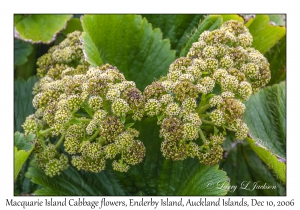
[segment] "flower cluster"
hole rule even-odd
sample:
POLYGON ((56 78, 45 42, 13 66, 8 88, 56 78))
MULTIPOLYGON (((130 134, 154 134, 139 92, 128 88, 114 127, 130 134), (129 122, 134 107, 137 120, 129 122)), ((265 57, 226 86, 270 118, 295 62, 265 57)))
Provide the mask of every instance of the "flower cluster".
POLYGON ((241 23, 237 21, 228 21, 223 24, 220 29, 212 31, 205 31, 200 36, 198 42, 193 43, 186 57, 181 57, 177 59, 170 65, 168 75, 146 87, 144 94, 146 99, 145 110, 145 114, 151 117, 157 116, 158 122, 161 126, 160 135, 163 139, 161 150, 163 154, 167 159, 178 160, 182 160, 188 157, 198 157, 201 163, 209 165, 216 164, 222 157, 223 150, 221 145, 225 138, 223 135, 227 130, 235 132, 236 139, 242 140, 247 136, 248 128, 242 118, 246 106, 241 102, 248 100, 251 95, 269 82, 270 78, 270 73, 268 61, 260 52, 251 47, 252 41, 252 37, 247 28, 241 23))
POLYGON ((142 162, 146 151, 142 142, 136 139, 139 135, 138 131, 131 127, 136 120, 141 120, 145 104, 142 92, 137 89, 134 82, 127 81, 122 73, 115 67, 108 64, 98 67, 89 67, 84 60, 81 44, 79 40, 80 31, 68 35, 67 39, 57 46, 51 48, 47 54, 40 58, 38 62, 40 79, 35 86, 33 104, 36 109, 36 113, 28 117, 23 125, 26 134, 33 133, 37 134, 41 149, 36 152, 36 159, 39 166, 50 176, 56 175, 68 167, 69 161, 66 155, 58 153, 57 149, 62 143, 65 151, 70 155, 72 164, 79 169, 96 173, 105 169, 107 159, 113 159, 112 166, 114 170, 125 172, 129 169, 130 165, 135 165, 142 162), (52 143, 56 137, 60 137, 55 146, 52 143))
POLYGON ((243 140, 247 135, 249 129, 243 121, 243 115, 245 108, 243 102, 269 82, 270 78, 269 64, 266 58, 259 52, 251 47, 252 37, 247 28, 241 23, 237 21, 227 21, 218 30, 202 32, 197 42, 193 43, 186 57, 181 57, 177 59, 170 65, 168 74, 146 87, 143 93, 136 87, 135 82, 127 81, 122 73, 114 66, 107 64, 97 67, 90 66, 85 60, 80 39, 81 32, 74 32, 58 45, 51 48, 48 52, 37 61, 39 81, 34 86, 34 94, 33 105, 36 109, 35 113, 27 117, 23 127, 26 135, 30 133, 36 133, 38 140, 36 150, 36 163, 50 176, 55 176, 68 167, 70 161, 78 169, 97 173, 105 169, 107 160, 111 160, 113 169, 122 172, 128 171, 131 165, 135 165, 143 161, 146 151, 144 144, 138 138, 139 132, 132 127, 134 121, 141 120, 144 116, 157 117, 160 128, 160 136, 163 140, 160 150, 165 158, 175 160, 183 160, 189 157, 193 158, 197 157, 202 164, 211 165, 218 163, 223 153, 222 144, 225 139, 226 131, 234 132, 236 139, 243 140), (58 149, 62 144, 67 155, 58 153, 58 149))

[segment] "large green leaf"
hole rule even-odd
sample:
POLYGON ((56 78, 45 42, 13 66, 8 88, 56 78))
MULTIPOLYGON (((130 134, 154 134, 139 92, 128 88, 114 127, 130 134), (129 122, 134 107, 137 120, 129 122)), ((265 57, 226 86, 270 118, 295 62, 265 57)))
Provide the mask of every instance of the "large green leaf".
POLYGON ((286 88, 285 81, 281 83, 263 89, 259 92, 251 96, 249 100, 245 103, 246 105, 246 110, 244 115, 244 119, 248 126, 251 137, 260 144, 274 154, 284 160, 286 156, 286 88))
POLYGON ((23 165, 31 153, 32 149, 34 148, 34 144, 32 141, 35 137, 35 135, 32 135, 32 134, 25 137, 24 136, 22 133, 16 132, 14 135, 14 179, 16 180, 20 171, 21 170, 23 165))
POLYGON ((281 38, 285 36, 286 32, 286 28, 281 26, 277 26, 270 24, 270 20, 268 15, 256 15, 255 18, 250 19, 246 24, 249 30, 253 37, 253 42, 252 46, 263 54, 273 47, 281 38))
POLYGON ((83 29, 81 25, 81 22, 79 18, 71 18, 68 22, 66 27, 65 29, 61 31, 64 35, 68 35, 66 34, 71 33, 75 31, 83 31, 83 29))
POLYGON ((241 15, 231 14, 225 14, 221 15, 223 19, 223 23, 224 22, 231 20, 238 20, 240 22, 244 23, 244 19, 241 15))
POLYGON ((272 47, 269 51, 264 54, 264 55, 268 60, 270 64, 271 75, 271 79, 268 85, 272 85, 280 82, 286 80, 286 36, 285 36, 280 40, 278 41, 276 45, 272 47))
POLYGON ((19 150, 25 150, 23 151, 30 152, 28 151, 32 150, 34 144, 33 141, 35 137, 35 135, 34 134, 30 134, 25 137, 23 136, 25 135, 19 132, 15 132, 14 137, 14 146, 19 150))
POLYGON ((51 196, 55 195, 64 196, 70 196, 75 195, 79 196, 102 195, 125 195, 123 190, 111 171, 107 169, 108 170, 95 174, 91 173, 79 172, 78 170, 71 166, 66 170, 63 171, 59 176, 51 177, 46 176, 44 172, 36 166, 34 161, 32 161, 28 171, 25 176, 31 179, 31 181, 43 187, 43 188, 37 190, 32 194, 37 195, 44 195, 51 196))
POLYGON ((34 76, 35 77, 30 77, 26 82, 24 79, 20 78, 14 81, 14 131, 23 131, 22 127, 21 126, 24 122, 27 116, 34 113, 36 111, 35 110, 32 104, 33 95, 32 92, 32 88, 37 80, 38 79, 34 76))
POLYGON ((285 26, 285 15, 283 14, 270 14, 272 15, 268 15, 270 20, 271 21, 275 24, 277 25, 284 26, 285 26))
POLYGON ((33 43, 38 43, 42 42, 45 43, 49 43, 55 40, 56 34, 60 31, 65 27, 67 22, 73 15, 59 15, 55 14, 39 15, 41 14, 24 15, 16 14, 14 22, 15 26, 15 36, 23 40, 33 43))
POLYGON ((147 18, 148 22, 152 24, 153 28, 160 28, 163 34, 163 38, 171 39, 170 40, 172 49, 176 50, 176 55, 178 56, 180 52, 180 51, 184 46, 188 40, 188 36, 192 31, 198 27, 199 23, 204 17, 204 15, 200 14, 149 14, 147 15, 142 15, 142 16, 147 18))
POLYGON ((27 43, 17 39, 14 39, 14 65, 17 66, 24 64, 28 61, 28 58, 27 58, 32 52, 33 48, 31 44, 29 43, 27 43))
POLYGON ((259 144, 254 140, 250 138, 246 138, 246 139, 250 146, 264 163, 273 170, 281 181, 285 183, 286 181, 286 167, 285 160, 281 158, 280 158, 273 154, 268 150, 266 148, 259 144))
POLYGON ((181 56, 186 56, 193 43, 198 41, 200 34, 205 31, 211 31, 216 29, 220 27, 222 23, 223 19, 221 15, 210 15, 204 19, 198 27, 196 31, 195 31, 191 34, 189 39, 183 49, 181 50, 180 55, 181 56))
POLYGON ((175 51, 170 50, 170 44, 169 40, 162 40, 162 34, 159 28, 152 29, 152 27, 144 17, 144 19, 139 15, 85 15, 82 19, 82 23, 84 31, 82 39, 84 43, 84 50, 88 60, 93 65, 99 66, 104 63, 109 63, 117 67, 125 76, 127 80, 135 81, 138 88, 143 89, 153 81, 154 79, 166 74, 170 64, 175 60, 175 51))
POLYGON ((205 166, 200 164, 198 160, 194 159, 187 159, 184 161, 179 161, 175 162, 165 159, 160 152, 160 147, 161 141, 158 137, 159 133, 159 129, 155 119, 147 118, 144 122, 136 123, 136 127, 141 131, 140 138, 144 143, 147 149, 145 158, 142 163, 131 167, 127 173, 123 173, 112 171, 109 163, 106 170, 96 174, 80 172, 71 167, 57 177, 51 178, 46 176, 43 171, 37 168, 33 162, 26 175, 35 183, 45 187, 33 193, 36 195, 125 195, 225 195, 228 189, 219 189, 216 184, 221 182, 226 184, 228 179, 225 172, 218 169, 218 165, 212 166, 205 166))
MULTIPOLYGON (((249 145, 247 141, 237 141, 234 139, 234 135, 230 133, 223 145, 225 152, 225 158, 221 164, 220 163, 220 168, 226 171, 228 176, 230 180, 230 188, 228 192, 228 196, 237 195, 241 196, 272 195, 286 195, 286 192, 284 184, 278 180, 276 175, 274 176, 273 172, 269 170, 269 166, 264 163, 252 149, 249 145)), ((223 186, 222 183, 218 186, 223 186)))
POLYGON ((28 152, 27 152, 23 150, 18 150, 17 147, 14 147, 14 180, 16 180, 16 177, 17 179, 19 173, 22 168, 23 165, 29 156, 31 152, 32 151, 28 152))
POLYGON ((25 173, 26 173, 30 164, 29 163, 33 156, 32 155, 28 157, 28 158, 23 165, 22 168, 19 173, 16 180, 14 182, 14 195, 32 194, 35 190, 39 188, 39 186, 34 183, 30 181, 30 179, 25 177, 25 173))

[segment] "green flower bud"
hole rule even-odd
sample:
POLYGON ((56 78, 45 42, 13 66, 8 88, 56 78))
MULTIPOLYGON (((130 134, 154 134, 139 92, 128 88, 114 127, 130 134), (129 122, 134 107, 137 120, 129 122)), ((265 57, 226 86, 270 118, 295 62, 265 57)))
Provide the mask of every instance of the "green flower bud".
POLYGON ((225 78, 228 74, 228 72, 224 69, 219 69, 215 71, 212 75, 212 77, 216 82, 220 83, 221 81, 221 79, 225 78))
POLYGON ((165 92, 165 89, 161 83, 162 82, 153 82, 153 83, 145 88, 144 93, 146 100, 150 99, 154 99, 159 100, 165 92))
POLYGON ((106 155, 105 154, 105 158, 109 159, 113 159, 117 156, 116 155, 120 153, 119 147, 115 144, 113 143, 108 145, 107 145, 104 150, 106 155))
POLYGON ((213 111, 212 110, 210 117, 212 121, 215 125, 220 126, 224 125, 226 122, 225 118, 222 111, 218 109, 217 109, 213 111))
POLYGON ((67 139, 75 138, 73 139, 79 139, 83 137, 85 133, 85 128, 83 124, 74 124, 70 126, 69 125, 69 129, 68 127, 65 137, 67 139))
POLYGON ((193 76, 194 80, 189 80, 192 82, 201 78, 202 72, 200 68, 194 65, 190 66, 189 66, 187 70, 187 73, 193 76))
POLYGON ((217 70, 219 66, 218 64, 218 60, 214 58, 207 58, 205 61, 207 65, 206 71, 210 73, 212 73, 216 70, 217 70))
POLYGON ((90 108, 91 108, 95 111, 100 109, 102 107, 103 99, 99 96, 91 96, 89 99, 88 103, 90 108))
POLYGON ((116 142, 116 144, 120 150, 126 150, 127 148, 132 146, 134 137, 128 132, 122 132, 124 133, 120 134, 116 142))
POLYGON ((141 91, 134 87, 128 87, 122 94, 122 98, 128 103, 130 107, 136 111, 141 108, 144 104, 144 96, 143 96, 141 91))
POLYGON ((220 64, 220 68, 228 69, 232 67, 234 63, 232 59, 231 60, 230 56, 227 55, 225 56, 220 59, 220 63, 218 64, 220 64))
POLYGON ((60 159, 50 159, 48 163, 46 164, 45 169, 45 174, 48 176, 52 177, 56 175, 59 175, 61 171, 62 171, 68 168, 69 164, 68 163, 68 157, 63 154, 61 154, 59 158, 60 159))
POLYGON ((202 145, 199 149, 199 154, 198 156, 200 163, 207 165, 214 165, 218 163, 222 158, 223 154, 223 150, 221 146, 217 144, 205 143, 207 144, 202 145))
POLYGON ((61 125, 66 123, 72 118, 72 114, 69 110, 62 108, 60 109, 58 109, 55 114, 55 118, 54 119, 56 124, 61 124, 61 125))
POLYGON ((239 85, 238 92, 240 96, 241 96, 243 100, 247 101, 249 99, 252 94, 252 88, 250 83, 243 81, 245 82, 241 82, 239 85))
POLYGON ((57 108, 56 103, 52 103, 50 104, 45 108, 44 113, 43 119, 48 125, 52 126, 54 124, 54 120, 55 116, 54 114, 57 110, 57 108))
POLYGON ((209 103, 211 107, 220 106, 220 105, 223 101, 223 98, 221 96, 217 95, 213 96, 209 101, 209 103))
POLYGON ((139 131, 133 128, 128 128, 127 127, 126 132, 130 134, 134 137, 138 137, 140 133, 139 132, 139 131))
POLYGON ((144 145, 141 141, 137 140, 133 140, 131 146, 127 148, 127 150, 123 153, 122 157, 125 162, 131 165, 135 165, 142 162, 144 158, 146 153, 146 149, 144 145))
POLYGON ((196 58, 194 59, 193 60, 193 66, 197 67, 197 70, 198 68, 201 72, 206 71, 207 71, 207 62, 201 58, 196 58))
MULTIPOLYGON (((165 89, 166 92, 172 92, 174 90, 175 84, 174 86, 175 83, 171 81, 167 80, 165 82, 164 80, 161 84, 165 89)), ((176 79, 176 80, 180 78, 179 77, 177 78, 176 79)), ((163 94, 162 98, 164 96, 163 94)))
POLYGON ((112 104, 111 109, 112 107, 112 112, 117 116, 125 116, 130 109, 130 108, 128 104, 125 100, 121 99, 116 99, 112 104))
POLYGON ((213 46, 207 46, 203 49, 202 53, 202 57, 205 58, 215 58, 217 56, 218 52, 217 48, 213 46))
POLYGON ((171 64, 169 68, 169 72, 180 70, 178 71, 184 71, 188 68, 187 67, 191 65, 191 59, 186 57, 182 57, 178 58, 171 64))
POLYGON ((144 115, 144 110, 145 109, 141 108, 137 110, 137 112, 136 110, 132 116, 132 118, 134 121, 138 121, 142 120, 142 119, 144 115))
POLYGON ((194 142, 189 142, 186 146, 186 155, 189 157, 193 158, 198 156, 199 154, 199 146, 194 142))
POLYGON ((55 90, 48 90, 44 92, 43 92, 41 96, 40 95, 40 99, 39 102, 38 107, 43 108, 45 108, 48 104, 58 100, 57 99, 59 98, 60 94, 60 92, 58 92, 55 90))
POLYGON ((107 91, 106 95, 106 99, 110 101, 113 101, 119 98, 120 96, 120 91, 117 89, 111 89, 107 91))
POLYGON ((177 118, 173 117, 168 117, 170 118, 165 118, 162 122, 160 133, 161 136, 165 139, 169 141, 175 141, 183 138, 183 126, 181 120, 177 118))
POLYGON ((183 125, 183 138, 189 140, 194 140, 198 138, 199 137, 198 134, 198 129, 194 124, 190 123, 186 123, 184 124, 183 125))
POLYGON ((165 113, 167 116, 175 116, 179 114, 180 110, 180 108, 178 104, 174 102, 170 103, 166 108, 165 113))
POLYGON ((176 82, 182 74, 178 69, 177 71, 173 71, 168 73, 167 76, 168 80, 173 81, 171 82, 176 82))
POLYGON ((204 42, 206 43, 206 39, 211 32, 209 31, 205 31, 201 33, 199 38, 198 41, 199 42, 203 41, 204 42))
POLYGON ((187 98, 196 98, 198 97, 197 88, 195 85, 190 82, 181 82, 176 85, 174 90, 175 98, 180 101, 182 102, 187 98))
POLYGON ((183 122, 186 123, 190 123, 194 126, 197 127, 201 127, 199 126, 203 123, 202 122, 198 114, 196 113, 190 113, 190 114, 183 116, 183 122))
POLYGON ((210 141, 211 141, 213 145, 218 145, 216 144, 222 145, 222 144, 226 139, 221 133, 219 134, 211 135, 210 137, 210 141))
POLYGON ((229 91, 226 91, 221 93, 221 97, 224 99, 229 98, 234 98, 235 96, 235 94, 234 93, 229 91))
POLYGON ((234 68, 230 68, 229 70, 228 68, 228 73, 233 76, 234 76, 239 80, 237 81, 241 82, 246 80, 245 74, 240 71, 239 70, 234 68))
POLYGON ((198 83, 201 85, 201 87, 200 85, 202 91, 201 92, 201 93, 206 94, 212 92, 213 88, 215 87, 215 83, 214 79, 213 79, 210 77, 203 77, 205 78, 201 78, 198 83))
POLYGON ((239 82, 235 76, 229 75, 224 76, 226 77, 221 78, 220 84, 223 91, 236 91, 238 87, 239 83, 239 82))
POLYGON ((235 136, 237 140, 242 140, 246 138, 248 133, 249 129, 245 123, 241 123, 238 128, 235 134, 235 136))
POLYGON ((247 78, 252 79, 258 79, 259 77, 259 69, 258 65, 257 65, 253 63, 246 63, 248 64, 244 64, 241 69, 241 71, 245 74, 247 78))
POLYGON ((60 174, 60 170, 59 161, 58 159, 51 159, 53 160, 49 160, 49 161, 46 165, 45 171, 46 175, 52 177, 56 175, 59 175, 60 174))
POLYGON ((247 34, 239 34, 237 38, 238 42, 239 45, 245 48, 248 47, 250 47, 252 45, 253 39, 250 33, 245 33, 247 34))
POLYGON ((145 111, 148 116, 152 117, 158 115, 161 110, 161 105, 159 101, 155 99, 149 99, 147 103, 145 105, 145 111))
POLYGON ((94 160, 86 156, 72 156, 72 165, 73 165, 79 170, 89 171, 94 173, 98 173, 105 169, 106 162, 105 158, 101 158, 94 160))
POLYGON ((195 80, 196 79, 192 76, 194 75, 188 74, 182 74, 179 78, 178 80, 181 81, 194 82, 195 80))
POLYGON ((112 164, 112 166, 113 170, 121 172, 127 172, 129 169, 130 168, 129 165, 124 162, 114 160, 112 164))
POLYGON ((173 102, 174 100, 173 96, 170 94, 166 94, 164 95, 163 95, 159 101, 163 106, 165 106, 173 102))
POLYGON ((29 115, 26 119, 23 125, 22 126, 25 132, 25 135, 31 134, 35 134, 37 132, 38 128, 37 120, 35 119, 35 115, 29 115))
POLYGON ((99 120, 94 119, 90 121, 86 128, 86 132, 88 135, 92 135, 94 132, 95 131, 99 128, 99 120))
POLYGON ((245 110, 245 106, 243 103, 236 99, 232 98, 226 98, 228 99, 224 99, 220 107, 223 113, 224 118, 225 116, 226 121, 230 122, 234 120, 235 119, 241 119, 243 114, 245 110))
POLYGON ((71 111, 77 111, 80 107, 82 103, 82 102, 79 96, 77 95, 72 95, 68 97, 68 109, 71 111))
POLYGON ((242 34, 245 33, 249 33, 249 31, 243 24, 243 23, 236 20, 229 20, 231 21, 227 21, 223 23, 220 29, 221 30, 230 32, 235 34, 236 35, 242 34))
POLYGON ((247 51, 243 48, 239 46, 231 48, 228 48, 228 54, 233 61, 234 63, 233 67, 239 69, 240 69, 243 64, 244 64, 248 57, 248 55, 247 51))
POLYGON ((66 152, 70 154, 74 154, 78 153, 80 147, 80 143, 81 143, 79 139, 73 138, 66 138, 64 142, 64 147, 66 152))
POLYGON ((187 151, 186 144, 184 143, 180 143, 176 141, 163 141, 161 145, 161 151, 163 155, 166 159, 172 159, 173 161, 184 160, 187 156, 187 151))
POLYGON ((197 107, 196 100, 193 98, 186 98, 182 103, 182 109, 183 109, 189 113, 193 111, 194 109, 195 111, 196 105, 197 107))
POLYGON ((100 136, 104 138, 109 142, 111 142, 115 141, 120 134, 124 131, 124 125, 118 117, 114 116, 107 116, 100 126, 100 136))
POLYGON ((80 153, 81 151, 82 156, 88 157, 88 158, 92 160, 96 160, 103 157, 104 155, 104 150, 102 146, 98 143, 95 142, 91 143, 88 141, 83 141, 79 150, 80 153))
POLYGON ((99 122, 102 122, 106 117, 108 113, 104 110, 100 109, 101 110, 97 110, 94 114, 93 119, 99 122))

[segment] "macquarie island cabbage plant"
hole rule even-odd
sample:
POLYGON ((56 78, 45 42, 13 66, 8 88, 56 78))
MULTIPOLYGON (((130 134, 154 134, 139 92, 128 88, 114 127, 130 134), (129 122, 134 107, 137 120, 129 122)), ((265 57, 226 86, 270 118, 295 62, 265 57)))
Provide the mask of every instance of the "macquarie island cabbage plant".
MULTIPOLYGON (((247 20, 237 15, 147 15, 143 18, 138 15, 84 15, 80 19, 46 15, 38 17, 34 15, 28 17, 15 16, 15 27, 20 38, 24 29, 18 28, 18 23, 30 18, 50 18, 66 24, 64 30, 57 35, 56 43, 37 59, 36 79, 29 81, 15 80, 15 90, 20 84, 32 87, 32 97, 29 91, 25 93, 35 109, 19 124, 20 128, 15 134, 15 191, 24 191, 21 186, 26 180, 32 183, 26 188, 36 195, 233 195, 285 195, 285 85, 285 58, 285 30, 283 26, 270 25, 270 16, 262 15, 254 16, 247 20), (276 187, 272 189, 249 191, 243 189, 230 191, 230 185, 241 185, 241 180, 252 182, 258 181, 276 187), (171 24, 176 33, 161 24, 161 20, 171 24), (273 85, 266 88, 270 81, 273 85), (273 130, 277 135, 272 138, 273 130), (241 173, 245 177, 236 177, 241 173), (268 32, 276 35, 268 36, 268 32)), ((15 40, 26 47, 25 43, 15 40)))

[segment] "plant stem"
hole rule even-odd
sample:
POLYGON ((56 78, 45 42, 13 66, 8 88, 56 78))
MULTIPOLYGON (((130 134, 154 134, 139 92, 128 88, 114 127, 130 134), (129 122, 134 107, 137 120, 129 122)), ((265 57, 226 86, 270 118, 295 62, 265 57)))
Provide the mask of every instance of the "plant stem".
POLYGON ((201 118, 209 117, 211 115, 208 113, 206 114, 200 115, 200 119, 201 118))
POLYGON ((204 145, 206 143, 206 139, 200 127, 199 132, 200 136, 203 143, 204 145))
POLYGON ((38 140, 41 144, 44 150, 46 147, 46 143, 45 145, 44 137, 42 136, 38 136, 37 138, 38 140))
POLYGON ((200 105, 196 110, 199 115, 200 115, 204 112, 209 108, 210 108, 210 104, 207 104, 201 107, 200 105))
POLYGON ((86 104, 84 103, 82 107, 83 107, 83 108, 87 113, 90 117, 93 117, 93 114, 90 107, 86 104))
POLYGON ((100 130, 98 130, 88 139, 87 140, 87 141, 91 141, 95 139, 100 132, 100 130))
POLYGON ((49 128, 45 130, 41 130, 37 133, 40 135, 44 136, 46 134, 50 133, 53 129, 54 128, 49 128))
POLYGON ((211 121, 206 120, 202 119, 201 119, 203 123, 213 125, 215 124, 211 121))
POLYGON ((55 149, 57 149, 63 141, 65 136, 65 134, 64 132, 58 141, 55 146, 55 149))
POLYGON ((89 122, 93 119, 85 119, 73 118, 76 120, 83 122, 89 122))

